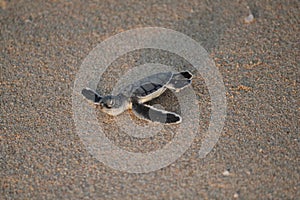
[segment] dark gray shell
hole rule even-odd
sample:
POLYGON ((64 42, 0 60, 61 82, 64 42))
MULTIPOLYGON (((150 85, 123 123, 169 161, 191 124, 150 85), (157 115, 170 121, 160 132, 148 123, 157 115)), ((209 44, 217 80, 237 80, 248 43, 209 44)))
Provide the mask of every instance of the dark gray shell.
POLYGON ((130 98, 135 97, 141 102, 145 102, 157 97, 161 94, 166 90, 165 86, 169 83, 172 77, 173 73, 171 72, 163 72, 165 73, 160 73, 149 76, 138 81, 124 88, 121 93, 130 98))

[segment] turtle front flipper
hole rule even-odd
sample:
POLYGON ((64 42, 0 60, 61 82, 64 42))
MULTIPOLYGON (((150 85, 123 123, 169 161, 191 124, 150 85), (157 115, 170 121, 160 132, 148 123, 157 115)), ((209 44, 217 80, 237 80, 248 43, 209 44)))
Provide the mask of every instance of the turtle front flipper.
POLYGON ((89 100, 96 104, 99 104, 101 99, 103 98, 98 94, 98 93, 93 90, 89 88, 84 88, 86 89, 83 89, 81 93, 83 93, 81 94, 89 100))
POLYGON ((143 104, 136 102, 132 104, 132 109, 136 116, 142 119, 154 122, 158 122, 166 124, 176 124, 181 122, 181 118, 178 114, 171 112, 166 111, 155 108, 152 106, 143 104))

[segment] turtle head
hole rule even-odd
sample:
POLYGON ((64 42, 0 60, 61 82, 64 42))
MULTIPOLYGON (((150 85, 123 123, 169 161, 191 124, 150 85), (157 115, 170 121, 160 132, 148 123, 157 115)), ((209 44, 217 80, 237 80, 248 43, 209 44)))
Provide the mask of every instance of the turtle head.
POLYGON ((101 108, 112 109, 114 106, 116 101, 114 96, 106 96, 100 100, 100 104, 101 108))
POLYGON ((117 115, 123 112, 126 108, 125 109, 126 100, 124 99, 120 96, 115 96, 109 95, 102 98, 99 103, 102 111, 111 115, 117 115))

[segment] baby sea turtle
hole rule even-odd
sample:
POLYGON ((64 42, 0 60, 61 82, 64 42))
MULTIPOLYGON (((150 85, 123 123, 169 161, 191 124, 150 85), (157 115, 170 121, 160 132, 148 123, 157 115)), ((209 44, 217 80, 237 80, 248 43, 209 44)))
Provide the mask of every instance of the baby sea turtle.
POLYGON ((102 96, 90 88, 86 88, 82 90, 82 95, 95 104, 100 105, 100 109, 104 112, 114 116, 118 115, 128 109, 132 109, 136 116, 142 119, 154 122, 158 122, 168 124, 177 123, 181 123, 181 118, 178 114, 171 112, 155 108, 152 106, 143 104, 159 96, 167 89, 174 90, 177 92, 191 84, 191 80, 193 75, 188 71, 183 71, 178 73, 170 72, 164 72, 155 74, 142 79, 123 88, 119 94, 115 96, 110 95, 106 96, 102 96))

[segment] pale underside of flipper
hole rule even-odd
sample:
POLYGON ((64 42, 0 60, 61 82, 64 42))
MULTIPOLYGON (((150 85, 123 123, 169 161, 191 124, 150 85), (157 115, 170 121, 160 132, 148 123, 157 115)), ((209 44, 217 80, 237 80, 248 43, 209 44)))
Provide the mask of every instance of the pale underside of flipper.
POLYGON ((182 119, 181 118, 178 114, 172 112, 161 110, 149 105, 143 104, 137 102, 132 104, 132 110, 137 117, 145 120, 167 124, 175 124, 180 123, 182 119))

